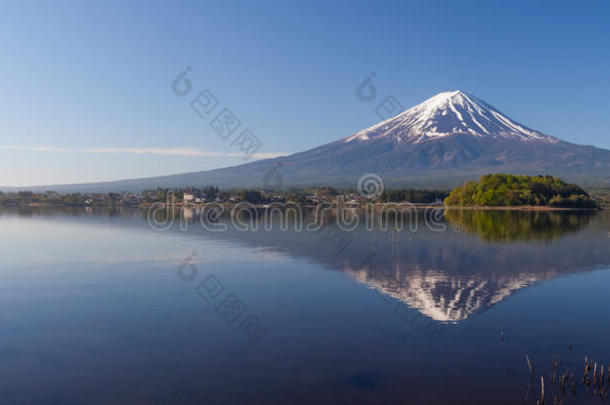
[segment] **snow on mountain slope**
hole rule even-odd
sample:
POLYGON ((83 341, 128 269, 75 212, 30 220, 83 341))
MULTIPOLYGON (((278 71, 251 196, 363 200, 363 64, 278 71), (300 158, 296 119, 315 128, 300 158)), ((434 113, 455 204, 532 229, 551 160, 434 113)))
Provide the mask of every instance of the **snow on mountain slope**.
POLYGON ((554 144, 558 139, 533 130, 512 120, 481 99, 458 90, 458 91, 440 93, 420 104, 393 117, 344 139, 346 143, 357 141, 367 141, 373 139, 390 137, 397 142, 419 143, 427 140, 459 134, 467 134, 479 137, 496 138, 515 140, 526 142, 536 141, 554 144))
POLYGON ((598 187, 610 187, 610 151, 603 149, 569 143, 526 127, 507 117, 495 108, 474 96, 460 91, 439 94, 396 116, 350 136, 301 152, 272 159, 265 159, 227 168, 141 179, 132 179, 102 183, 29 187, 24 189, 45 191, 51 189, 61 192, 76 192, 141 191, 148 188, 200 186, 213 184, 224 189, 237 188, 270 187, 269 179, 282 178, 278 185, 283 187, 331 185, 338 187, 355 187, 359 178, 366 173, 375 173, 382 177, 386 187, 451 188, 487 173, 552 174, 571 182, 598 187))
POLYGON ((475 276, 450 275, 432 271, 410 271, 407 277, 398 279, 373 280, 366 269, 345 271, 357 280, 385 295, 400 301, 423 314, 436 321, 456 323, 464 320, 477 313, 481 312, 502 301, 514 293, 539 281, 555 278, 557 274, 550 272, 539 275, 528 274, 483 278, 475 276))

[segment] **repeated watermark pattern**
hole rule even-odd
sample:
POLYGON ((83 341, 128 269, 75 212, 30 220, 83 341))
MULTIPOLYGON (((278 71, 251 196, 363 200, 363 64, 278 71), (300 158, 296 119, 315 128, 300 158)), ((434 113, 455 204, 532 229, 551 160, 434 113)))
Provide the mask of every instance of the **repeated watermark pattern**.
MULTIPOLYGON (((236 331, 245 335, 249 344, 252 345, 256 344, 268 330, 267 326, 263 323, 261 319, 252 313, 247 313, 247 305, 234 293, 226 289, 224 285, 215 274, 208 274, 199 284, 195 290, 197 294, 209 304, 215 306, 216 313, 229 325, 235 328, 236 331)), ((177 268, 177 275, 182 281, 191 282, 195 280, 199 275, 199 271, 195 263, 196 252, 192 252, 177 268)))
MULTIPOLYGON (((197 205, 189 203, 182 205, 171 202, 152 204, 147 213, 147 222, 153 231, 164 232, 178 225, 179 231, 188 231, 190 226, 199 225, 207 232, 227 232, 230 225, 233 230, 241 232, 254 232, 278 230, 282 232, 313 232, 319 234, 323 240, 335 241, 339 231, 346 233, 352 232, 360 228, 370 232, 378 230, 385 231, 389 230, 417 232, 424 224, 426 229, 435 232, 446 232, 448 227, 444 217, 445 205, 440 201, 436 204, 431 204, 423 207, 408 203, 398 203, 368 204, 362 207, 349 204, 333 206, 318 206, 312 213, 305 207, 292 203, 277 203, 258 205, 247 202, 241 202, 230 206, 214 202, 197 205), (329 218, 325 224, 322 218, 329 218)), ((452 224, 451 229, 455 232, 461 232, 463 227, 452 224)))
MULTIPOLYGON (((305 223, 306 214, 301 205, 293 203, 279 203, 256 205, 246 202, 229 205, 217 203, 205 203, 199 206, 191 204, 177 204, 175 196, 169 192, 166 203, 153 204, 148 211, 147 220, 152 229, 159 232, 167 231, 175 225, 174 220, 179 219, 178 230, 188 231, 189 220, 197 216, 202 227, 208 232, 227 232, 230 225, 239 232, 279 231, 309 232, 319 238, 320 243, 333 249, 335 255, 341 255, 353 241, 350 233, 362 226, 366 231, 383 230, 408 230, 416 232, 422 222, 431 231, 444 233, 448 229, 444 216, 445 206, 440 200, 421 208, 409 203, 394 203, 372 204, 384 189, 382 178, 374 174, 368 174, 359 178, 358 185, 359 194, 369 200, 363 207, 342 203, 321 203, 315 207, 309 221, 305 223)), ((245 334, 250 344, 255 344, 267 331, 265 324, 254 314, 246 314, 248 306, 233 293, 228 291, 215 274, 209 274, 197 286, 196 291, 208 304, 214 305, 219 316, 238 331, 245 334)), ((422 332, 429 343, 434 343, 446 333, 447 325, 433 320, 402 302, 375 291, 387 302, 392 304, 395 311, 411 332, 422 332)), ((196 252, 192 252, 177 268, 178 278, 189 283, 198 277, 199 271, 195 263, 196 252)), ((374 252, 364 258, 360 266, 375 270, 374 252)), ((454 231, 459 231, 454 227, 450 228, 454 231)))
MULTIPOLYGON (((364 229, 371 232, 376 229, 387 230, 393 220, 393 229, 400 231, 405 227, 405 217, 411 231, 418 231, 421 209, 410 203, 374 203, 384 191, 384 183, 381 177, 374 173, 368 173, 358 178, 357 187, 359 195, 365 199, 365 205, 339 202, 335 205, 323 204, 317 205, 313 221, 303 225, 305 216, 302 205, 278 203, 257 205, 246 202, 241 202, 230 207, 217 203, 207 203, 198 207, 176 203, 172 195, 165 203, 153 204, 148 212, 147 219, 152 229, 162 232, 170 229, 175 219, 180 218, 180 230, 188 230, 189 223, 184 219, 193 216, 184 214, 190 210, 199 210, 199 223, 208 232, 226 232, 229 225, 241 232, 272 231, 279 221, 279 231, 311 232, 319 238, 320 243, 330 246, 336 255, 342 254, 352 242, 351 232, 359 227, 360 221, 364 219, 364 229), (325 217, 335 217, 336 223, 324 222, 325 217), (294 219, 290 223, 289 214, 294 219), (177 209, 181 214, 175 215, 177 209), (224 220, 228 216, 230 221, 224 220)), ((233 293, 228 291, 215 274, 208 274, 195 290, 208 304, 215 305, 217 314, 230 325, 238 325, 235 330, 245 333, 250 344, 254 344, 267 332, 267 328, 261 320, 253 314, 245 315, 248 307, 233 293)), ((210 126, 222 140, 232 139, 231 144, 244 152, 243 160, 247 160, 262 147, 262 142, 247 128, 238 133, 243 122, 228 108, 219 109, 220 101, 209 89, 203 89, 190 103, 191 109, 202 119, 207 119, 220 110, 210 122, 210 126)), ((394 310, 412 331, 422 331, 429 342, 434 343, 446 332, 447 326, 424 316, 418 311, 375 290, 385 301, 394 305, 394 310)), ((448 228, 444 220, 445 207, 441 201, 424 207, 423 214, 424 223, 429 230, 443 233, 448 228)), ((403 107, 393 95, 388 95, 373 109, 383 121, 403 111, 403 107)), ((263 189, 281 190, 283 186, 282 163, 277 161, 262 178, 263 189)), ((356 97, 363 102, 373 102, 377 97, 377 87, 372 83, 377 74, 373 72, 356 87, 356 97)), ((188 67, 172 81, 172 90, 177 97, 187 97, 192 91, 192 84, 187 76, 192 69, 188 67)), ((197 278, 199 273, 194 261, 195 251, 178 266, 177 272, 180 279, 189 282, 197 278)), ((375 267, 373 252, 362 261, 361 266, 375 267)))
MULTIPOLYGON (((253 134, 247 127, 238 132, 243 123, 230 109, 225 107, 216 114, 209 124, 212 130, 223 140, 229 140, 234 134, 238 134, 232 140, 230 145, 239 148, 240 152, 243 152, 243 160, 246 161, 263 146, 260 139, 253 134)), ((219 99, 208 89, 203 89, 190 103, 191 109, 202 119, 207 119, 217 108, 220 104, 219 99)), ((189 66, 175 77, 171 85, 172 92, 179 97, 184 97, 191 94, 193 87, 191 82, 187 76, 193 69, 189 66)))
MULTIPOLYGON (((360 177, 358 181, 358 193, 365 199, 364 203, 337 201, 336 205, 324 201, 315 207, 314 215, 308 216, 303 205, 291 202, 285 203, 276 202, 256 205, 248 202, 241 202, 231 205, 225 205, 215 202, 198 205, 188 202, 179 204, 173 193, 169 192, 165 203, 158 202, 151 205, 147 213, 147 222, 153 230, 161 232, 169 230, 174 224, 175 220, 179 219, 180 230, 187 231, 189 227, 188 219, 198 215, 200 225, 206 230, 212 232, 226 232, 229 224, 235 229, 242 232, 255 232, 262 228, 266 231, 272 231, 278 222, 281 231, 293 230, 297 232, 307 231, 318 232, 323 227, 325 218, 334 218, 337 229, 322 239, 334 241, 338 240, 337 236, 342 236, 339 231, 350 232, 357 229, 363 219, 366 231, 389 230, 392 223, 392 230, 402 231, 407 224, 411 231, 416 232, 422 219, 427 228, 433 231, 443 232, 448 228, 444 218, 444 212, 448 207, 440 200, 422 207, 409 203, 374 203, 384 189, 383 180, 377 174, 369 173, 360 177), (221 221, 225 217, 230 217, 230 221, 221 221)), ((280 185, 282 180, 278 163, 275 175, 280 185)), ((463 228, 452 224, 453 231, 461 232, 463 228)))
MULTIPOLYGON (((378 104, 375 109, 376 114, 384 121, 396 115, 404 110, 404 109, 400 102, 392 95, 387 95, 385 99, 378 104)), ((365 77, 361 83, 356 88, 356 96, 360 101, 368 103, 376 99, 377 95, 377 87, 372 83, 374 78, 376 77, 376 73, 372 72, 369 76, 365 77)))

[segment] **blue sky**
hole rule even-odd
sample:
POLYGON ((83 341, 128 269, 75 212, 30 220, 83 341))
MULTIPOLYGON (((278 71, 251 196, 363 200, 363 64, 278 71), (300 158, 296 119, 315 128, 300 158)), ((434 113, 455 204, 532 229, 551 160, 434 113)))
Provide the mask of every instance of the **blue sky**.
POLYGON ((99 181, 167 174, 229 166, 245 162, 236 145, 218 136, 209 126, 216 112, 227 107, 262 143, 256 157, 301 151, 351 134, 378 121, 375 104, 392 94, 406 109, 442 91, 461 89, 482 98, 525 125, 572 142, 610 148, 610 3, 599 1, 574 2, 488 1, 305 2, 155 1, 128 2, 4 1, 0 5, 0 186, 11 186, 99 181), (215 113, 202 119, 190 108, 190 101, 206 88, 220 101, 215 113), (367 104, 356 97, 356 86, 373 71, 378 97, 367 104), (172 92, 171 83, 188 65, 192 93, 181 98, 172 92))

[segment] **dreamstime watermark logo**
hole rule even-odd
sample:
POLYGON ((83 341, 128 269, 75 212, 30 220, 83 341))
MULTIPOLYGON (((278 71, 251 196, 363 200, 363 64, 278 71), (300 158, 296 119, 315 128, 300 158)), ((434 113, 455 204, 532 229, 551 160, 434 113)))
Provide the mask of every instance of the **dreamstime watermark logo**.
MULTIPOLYGON (((321 201, 312 207, 292 202, 278 202, 279 197, 273 196, 270 202, 255 204, 246 201, 225 203, 215 202, 204 203, 178 202, 178 198, 171 192, 167 192, 165 203, 157 202, 149 206, 146 216, 148 224, 153 231, 162 232, 170 230, 178 219, 180 231, 188 231, 197 219, 204 230, 211 232, 226 232, 231 224, 233 229, 242 232, 272 231, 279 223, 279 230, 285 232, 292 230, 296 232, 316 232, 333 222, 342 234, 354 231, 361 225, 368 231, 380 230, 385 231, 389 229, 401 231, 406 227, 413 232, 417 231, 422 221, 428 229, 437 232, 447 231, 448 225, 445 215, 448 207, 440 200, 426 206, 403 202, 375 202, 384 192, 384 182, 378 174, 368 173, 358 178, 357 187, 359 196, 352 194, 337 197, 336 201, 321 201)), ((282 188, 283 178, 279 170, 283 164, 279 163, 270 169, 263 181, 270 189, 282 188)), ((456 232, 461 232, 464 227, 452 224, 451 229, 456 232)), ((329 240, 335 241, 339 239, 337 234, 331 234, 329 240)), ((337 242, 337 251, 343 250, 342 243, 337 242)))
POLYGON ((175 205, 175 200, 172 193, 169 193, 166 198, 166 203, 158 202, 152 204, 147 211, 147 222, 150 228, 158 232, 163 232, 169 230, 174 224, 173 210, 175 205))
MULTIPOLYGON (((175 203, 170 197, 167 203, 156 203, 149 207, 146 216, 149 227, 157 232, 164 232, 173 229, 185 232, 198 222, 206 232, 226 232, 230 227, 239 232, 255 232, 262 231, 269 232, 275 229, 285 233, 289 231, 318 233, 322 229, 333 225, 344 234, 354 231, 360 227, 369 232, 377 230, 385 231, 389 230, 417 232, 422 222, 429 231, 444 232, 448 230, 448 222, 444 214, 448 208, 441 202, 420 207, 410 203, 386 203, 340 204, 322 203, 312 208, 293 203, 282 203, 278 202, 257 205, 247 202, 241 202, 233 204, 207 203, 199 205, 188 203, 183 205, 175 203)), ((464 227, 451 224, 451 231, 461 232, 464 227)), ((329 240, 337 240, 334 235, 329 240)), ((338 250, 342 250, 339 242, 338 250)))
POLYGON ((362 197, 373 199, 378 198, 383 193, 384 189, 384 184, 382 178, 376 174, 372 173, 368 173, 360 177, 357 184, 357 189, 359 193, 362 197))
POLYGON ((424 215, 424 220, 427 228, 433 231, 439 232, 443 232, 447 229, 447 225, 444 220, 445 212, 448 208, 442 201, 438 200, 437 201, 429 205, 425 208, 424 215))

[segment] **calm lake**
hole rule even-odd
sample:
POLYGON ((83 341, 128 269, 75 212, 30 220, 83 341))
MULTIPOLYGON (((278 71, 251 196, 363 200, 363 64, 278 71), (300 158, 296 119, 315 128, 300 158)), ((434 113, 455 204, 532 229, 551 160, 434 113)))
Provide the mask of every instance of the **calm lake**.
POLYGON ((610 281, 610 213, 451 211, 431 223, 413 218, 401 229, 394 223, 368 230, 363 222, 348 232, 329 220, 318 230, 260 226, 243 231, 223 217, 211 227, 202 225, 197 212, 184 213, 164 228, 150 226, 146 210, 42 209, 1 209, 0 218, 0 402, 60 404, 87 403, 325 404, 534 403, 540 398, 542 375, 548 404, 556 396, 566 403, 603 403, 593 388, 581 383, 586 358, 606 370, 610 364, 610 325, 608 321, 610 281), (576 378, 561 391, 560 376, 568 368, 576 378), (525 356, 530 357, 534 378, 530 374, 525 356))

